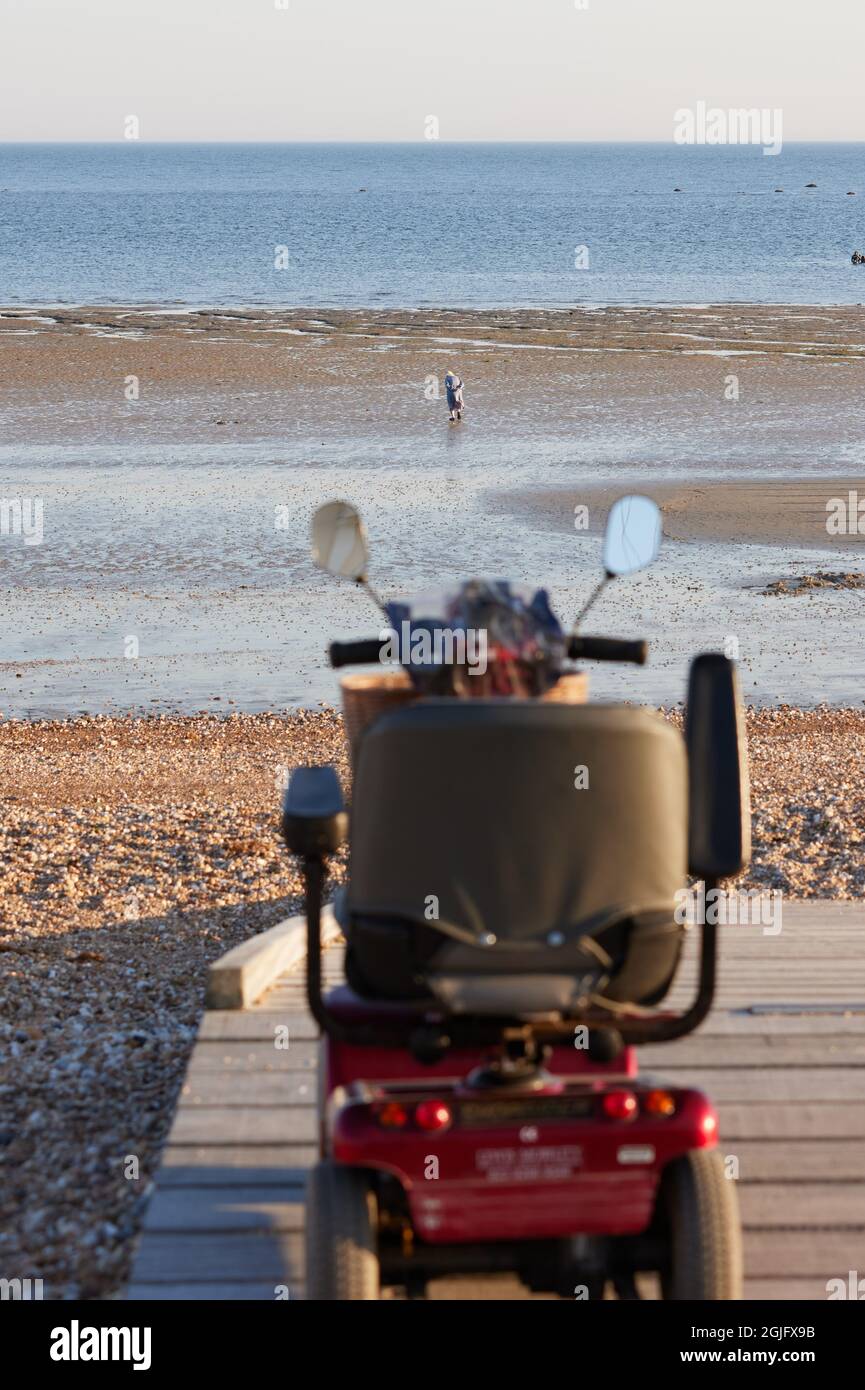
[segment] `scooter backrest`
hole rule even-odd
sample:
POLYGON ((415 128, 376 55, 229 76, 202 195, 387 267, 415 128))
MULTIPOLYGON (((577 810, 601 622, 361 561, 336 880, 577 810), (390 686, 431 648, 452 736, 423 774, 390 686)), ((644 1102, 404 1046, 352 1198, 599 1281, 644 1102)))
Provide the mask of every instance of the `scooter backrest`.
POLYGON ((610 705, 577 705, 508 700, 426 700, 380 719, 366 731, 359 753, 352 805, 352 857, 347 906, 352 913, 385 916, 434 927, 468 944, 562 944, 629 915, 671 909, 686 876, 687 772, 684 740, 673 726, 646 710, 610 705))
POLYGON ((738 874, 750 861, 750 799, 747 748, 743 710, 735 664, 719 653, 703 653, 691 663, 685 724, 689 766, 689 872, 703 879, 720 879, 738 874))

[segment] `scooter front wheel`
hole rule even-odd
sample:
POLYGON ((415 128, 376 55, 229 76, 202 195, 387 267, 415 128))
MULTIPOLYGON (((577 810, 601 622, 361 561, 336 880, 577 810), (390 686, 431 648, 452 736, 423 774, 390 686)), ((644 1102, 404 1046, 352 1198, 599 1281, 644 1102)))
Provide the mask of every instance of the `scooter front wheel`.
POLYGON ((664 1300, 720 1301, 741 1299, 742 1274, 741 1232, 735 1183, 726 1178, 721 1157, 717 1151, 699 1150, 690 1152, 669 1164, 664 1173, 659 1194, 660 1216, 669 1251, 668 1263, 660 1278, 664 1300))
POLYGON ((325 1301, 377 1301, 380 1296, 380 1270, 377 1245, 377 1205, 369 1174, 362 1169, 347 1167, 323 1159, 310 1173, 307 1189, 306 1212, 306 1299, 325 1301))

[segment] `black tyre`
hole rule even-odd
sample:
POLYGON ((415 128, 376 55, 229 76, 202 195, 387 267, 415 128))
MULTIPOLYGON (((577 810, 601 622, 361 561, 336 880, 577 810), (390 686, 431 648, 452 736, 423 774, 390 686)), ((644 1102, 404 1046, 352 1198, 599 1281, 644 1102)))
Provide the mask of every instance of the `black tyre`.
POLYGON ((741 1299, 742 1269, 741 1234, 735 1183, 725 1177, 722 1159, 717 1151, 693 1151, 669 1164, 665 1170, 659 1195, 660 1223, 669 1247, 669 1262, 661 1277, 664 1300, 724 1301, 741 1299))
POLYGON ((376 1301, 380 1295, 380 1274, 377 1244, 377 1211, 370 1176, 366 1171, 342 1166, 324 1159, 311 1171, 307 1189, 306 1212, 306 1278, 308 1299, 324 1301, 376 1301))

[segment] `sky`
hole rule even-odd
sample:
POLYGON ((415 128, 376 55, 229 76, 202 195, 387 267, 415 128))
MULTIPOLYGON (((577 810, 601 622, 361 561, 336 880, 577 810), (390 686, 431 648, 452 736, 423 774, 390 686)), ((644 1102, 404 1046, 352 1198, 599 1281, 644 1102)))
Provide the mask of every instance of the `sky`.
POLYGON ((622 0, 318 0, 0 0, 0 141, 122 140, 127 117, 136 116, 142 141, 421 140, 433 115, 441 140, 670 140, 676 110, 695 106, 781 108, 785 140, 865 140, 865 4, 858 0, 622 0))

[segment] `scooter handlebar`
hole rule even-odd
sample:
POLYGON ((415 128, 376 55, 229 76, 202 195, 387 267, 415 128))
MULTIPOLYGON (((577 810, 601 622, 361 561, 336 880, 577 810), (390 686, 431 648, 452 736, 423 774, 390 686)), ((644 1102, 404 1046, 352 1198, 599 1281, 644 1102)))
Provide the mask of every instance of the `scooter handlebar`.
MULTIPOLYGON (((628 663, 644 665, 648 655, 648 644, 642 640, 632 641, 590 636, 573 636, 569 639, 568 652, 570 658, 628 663)), ((376 638, 346 642, 333 642, 329 649, 330 665, 335 668, 351 665, 376 664, 381 660, 382 638, 376 638)))
POLYGON ((334 642, 330 645, 329 652, 330 663, 332 667, 337 668, 349 665, 374 664, 379 662, 383 642, 381 638, 345 642, 334 642))
POLYGON ((571 659, 584 659, 630 663, 638 665, 645 665, 648 655, 648 644, 642 640, 632 641, 590 636, 573 636, 569 639, 568 654, 571 659))

